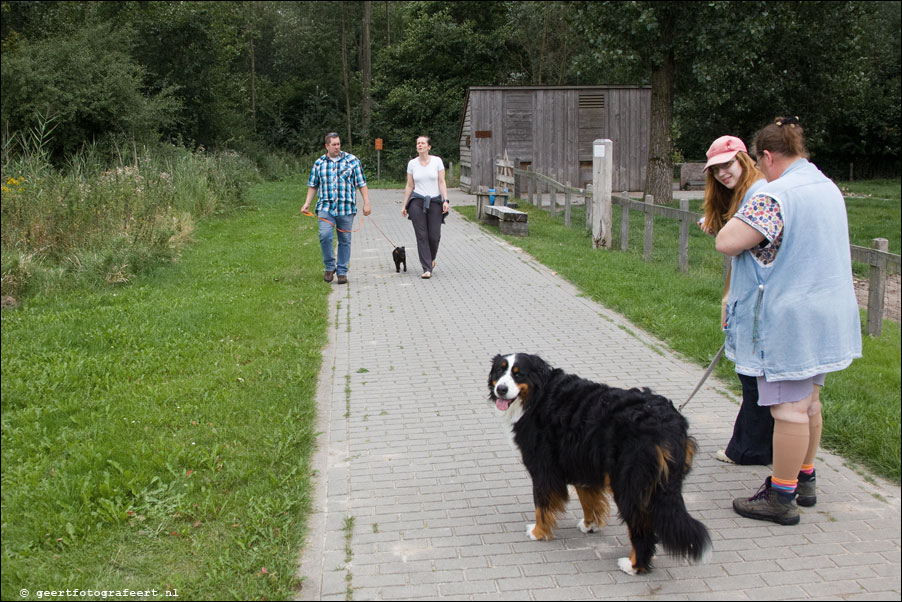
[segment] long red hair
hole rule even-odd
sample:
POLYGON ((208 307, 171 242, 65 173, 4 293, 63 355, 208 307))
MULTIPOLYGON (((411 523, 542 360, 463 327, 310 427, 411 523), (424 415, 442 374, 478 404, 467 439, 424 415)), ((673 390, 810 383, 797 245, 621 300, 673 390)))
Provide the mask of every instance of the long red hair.
POLYGON ((702 207, 705 218, 704 227, 715 236, 736 212, 744 196, 753 183, 765 176, 757 168, 749 155, 744 152, 739 152, 735 157, 742 167, 742 174, 736 186, 731 190, 722 184, 714 177, 712 169, 708 169, 706 175, 704 202, 702 207))

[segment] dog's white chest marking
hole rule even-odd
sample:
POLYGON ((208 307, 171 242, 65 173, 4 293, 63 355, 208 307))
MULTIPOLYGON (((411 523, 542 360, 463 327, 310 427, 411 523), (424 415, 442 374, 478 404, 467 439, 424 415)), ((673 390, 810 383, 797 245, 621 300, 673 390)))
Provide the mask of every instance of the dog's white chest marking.
POLYGON ((509 443, 514 450, 519 452, 519 449, 515 442, 514 436, 515 438, 514 428, 516 423, 523 416, 523 406, 519 399, 518 399, 512 403, 509 409, 505 412, 501 413, 502 420, 505 422, 504 427, 507 434, 509 443))
POLYGON ((523 416, 524 410, 522 402, 519 398, 519 388, 513 376, 512 371, 515 364, 516 354, 512 354, 504 358, 509 366, 503 376, 497 381, 494 387, 494 391, 497 398, 507 401, 508 405, 506 409, 502 410, 496 406, 496 410, 498 414, 505 423, 507 433, 509 442, 514 449, 519 451, 514 440, 514 427, 518 420, 523 416))

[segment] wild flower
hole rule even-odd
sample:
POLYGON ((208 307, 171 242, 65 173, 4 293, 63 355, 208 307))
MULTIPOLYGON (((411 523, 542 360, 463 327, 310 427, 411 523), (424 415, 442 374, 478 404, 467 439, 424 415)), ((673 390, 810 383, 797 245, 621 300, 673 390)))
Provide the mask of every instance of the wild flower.
POLYGON ((8 177, 6 181, 2 186, 2 192, 7 193, 22 190, 22 185, 25 181, 24 176, 17 179, 13 177, 8 177))

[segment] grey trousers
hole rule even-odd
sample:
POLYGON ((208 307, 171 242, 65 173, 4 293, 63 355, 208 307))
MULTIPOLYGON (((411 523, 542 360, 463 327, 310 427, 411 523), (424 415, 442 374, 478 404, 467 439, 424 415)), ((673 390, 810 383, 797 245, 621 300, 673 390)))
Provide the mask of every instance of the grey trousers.
POLYGON ((431 272, 433 268, 432 263, 436 258, 440 242, 442 221, 442 203, 438 201, 431 201, 428 214, 423 212, 423 200, 419 198, 412 198, 407 207, 408 215, 413 223, 416 239, 419 258, 423 272, 431 272))

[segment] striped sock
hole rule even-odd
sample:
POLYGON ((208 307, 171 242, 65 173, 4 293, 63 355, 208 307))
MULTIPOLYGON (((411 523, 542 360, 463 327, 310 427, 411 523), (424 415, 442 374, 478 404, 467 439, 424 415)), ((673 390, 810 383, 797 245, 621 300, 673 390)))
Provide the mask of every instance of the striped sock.
POLYGON ((790 480, 785 480, 772 477, 771 482, 772 488, 778 493, 786 496, 790 496, 794 495, 797 487, 798 479, 790 480))
POLYGON ((803 464, 799 474, 800 480, 808 480, 815 475, 815 471, 814 464, 809 464, 807 465, 803 464))

